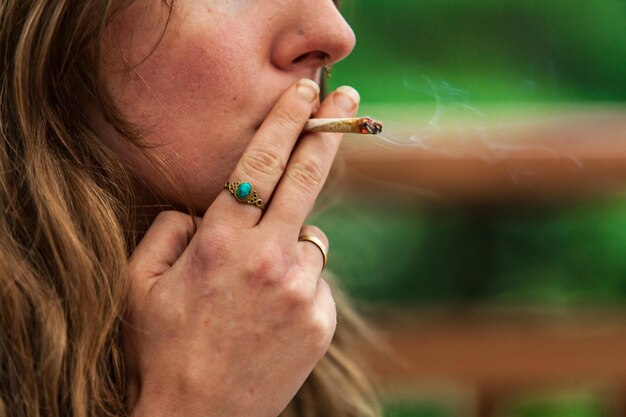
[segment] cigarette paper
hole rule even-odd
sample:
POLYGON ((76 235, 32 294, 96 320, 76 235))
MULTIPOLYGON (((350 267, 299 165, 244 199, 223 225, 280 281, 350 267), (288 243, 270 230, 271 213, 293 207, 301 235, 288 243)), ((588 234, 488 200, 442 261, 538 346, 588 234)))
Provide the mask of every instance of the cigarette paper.
POLYGON ((369 118, 340 118, 338 119, 310 119, 305 126, 304 132, 325 132, 348 133, 365 134, 376 135, 382 132, 382 123, 369 118))

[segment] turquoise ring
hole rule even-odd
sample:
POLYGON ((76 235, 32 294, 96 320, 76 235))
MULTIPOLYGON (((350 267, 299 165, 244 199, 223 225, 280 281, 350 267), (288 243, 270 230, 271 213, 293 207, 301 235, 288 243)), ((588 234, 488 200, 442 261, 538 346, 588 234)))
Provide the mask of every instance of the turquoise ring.
POLYGON ((262 210, 265 208, 265 204, 259 197, 253 186, 250 182, 244 182, 237 181, 233 182, 228 182, 224 185, 224 189, 228 189, 238 202, 245 204, 250 204, 255 206, 262 210))

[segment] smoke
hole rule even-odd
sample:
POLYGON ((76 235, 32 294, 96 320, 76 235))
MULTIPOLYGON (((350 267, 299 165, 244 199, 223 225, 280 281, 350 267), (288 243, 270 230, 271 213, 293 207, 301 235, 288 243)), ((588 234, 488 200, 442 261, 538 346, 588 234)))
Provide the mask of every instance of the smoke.
MULTIPOLYGON (((568 161, 577 169, 584 170, 584 164, 576 155, 564 153, 564 146, 559 146, 558 150, 545 141, 533 141, 532 134, 519 134, 531 125, 536 122, 531 120, 511 121, 489 114, 489 110, 481 109, 471 102, 469 93, 464 89, 445 81, 423 77, 419 83, 407 78, 403 80, 403 86, 423 98, 432 104, 421 105, 415 115, 403 116, 401 121, 386 117, 381 120, 384 126, 382 135, 368 137, 372 145, 386 150, 399 152, 408 151, 450 159, 472 158, 480 160, 487 164, 506 163, 506 172, 514 184, 520 187, 532 187, 536 180, 546 174, 544 165, 535 161, 568 161)), ((549 196, 540 195, 539 197, 550 200, 549 196)), ((370 117, 377 118, 376 114, 370 117)))
MULTIPOLYGON (((422 116, 416 117, 410 123, 391 120, 384 120, 384 134, 374 138, 374 142, 400 147, 406 147, 417 148, 426 150, 439 148, 441 144, 436 139, 443 128, 449 127, 448 122, 457 122, 466 118, 470 114, 472 119, 479 120, 485 117, 478 109, 470 104, 467 92, 444 81, 436 81, 424 76, 425 86, 416 84, 407 78, 403 80, 404 87, 417 94, 427 96, 432 103, 432 113, 425 119, 420 120, 422 116), (458 120, 454 121, 449 116, 456 115, 458 120)), ((465 132, 469 128, 474 129, 474 126, 464 126, 458 130, 458 145, 463 144, 465 132)))

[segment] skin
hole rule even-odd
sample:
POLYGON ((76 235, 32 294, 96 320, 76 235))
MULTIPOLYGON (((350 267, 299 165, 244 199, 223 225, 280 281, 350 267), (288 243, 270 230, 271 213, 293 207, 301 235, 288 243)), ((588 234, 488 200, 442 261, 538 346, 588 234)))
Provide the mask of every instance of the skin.
MULTIPOLYGON (((244 150, 283 92, 301 78, 319 80, 325 53, 329 64, 341 60, 352 50, 355 42, 354 35, 331 0, 300 1, 294 0, 176 0, 174 14, 163 39, 159 41, 167 13, 160 0, 139 0, 131 9, 111 25, 106 59, 111 89, 128 119, 140 127, 149 146, 156 146, 173 171, 188 187, 195 206, 202 213, 222 190, 218 185, 227 181, 244 150), (135 66, 144 59, 158 42, 158 47, 142 64, 135 66), (134 71, 127 70, 129 62, 134 71)), ((180 203, 179 186, 167 186, 145 162, 133 157, 123 139, 117 138, 116 144, 122 154, 126 155, 142 180, 170 201, 180 203)))
MULTIPOLYGON (((356 114, 359 98, 355 90, 343 86, 319 104, 319 90, 312 79, 318 79, 325 55, 329 64, 344 58, 354 48, 354 35, 330 0, 178 0, 166 33, 150 57, 143 60, 160 35, 159 23, 165 15, 160 1, 139 1, 109 26, 104 60, 109 85, 121 110, 144 131, 144 141, 157 148, 192 195, 194 204, 205 215, 196 219, 172 210, 158 215, 129 261, 129 313, 123 334, 137 416, 276 416, 284 409, 327 350, 336 327, 336 311, 329 285, 319 276, 323 260, 318 248, 310 242, 297 242, 301 233, 317 236, 328 248, 328 240, 320 229, 303 225, 326 179, 342 136, 335 134, 300 134, 309 117, 350 117, 356 114), (223 187, 224 181, 250 180, 263 200, 272 202, 264 212, 255 207, 239 204, 223 187)), ((100 119, 99 123, 108 143, 132 168, 145 185, 173 203, 179 203, 177 190, 166 182, 100 119)))

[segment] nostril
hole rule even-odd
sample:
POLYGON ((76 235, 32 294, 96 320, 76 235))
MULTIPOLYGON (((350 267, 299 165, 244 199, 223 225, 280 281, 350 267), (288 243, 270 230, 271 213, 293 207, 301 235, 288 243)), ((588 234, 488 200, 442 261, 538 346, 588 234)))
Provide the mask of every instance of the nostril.
POLYGON ((322 51, 311 51, 313 52, 308 52, 299 56, 295 59, 294 58, 293 63, 299 63, 305 61, 319 62, 320 64, 325 62, 327 59, 329 55, 326 53, 322 51))

